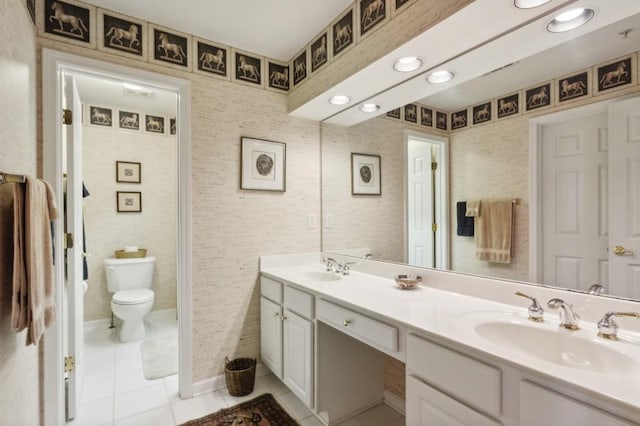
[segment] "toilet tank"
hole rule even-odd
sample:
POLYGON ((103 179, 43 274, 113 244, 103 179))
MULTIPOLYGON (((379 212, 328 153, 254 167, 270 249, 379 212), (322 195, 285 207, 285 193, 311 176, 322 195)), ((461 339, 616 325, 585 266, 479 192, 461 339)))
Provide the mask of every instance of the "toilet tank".
POLYGON ((113 293, 118 291, 134 289, 150 288, 152 283, 154 263, 156 259, 152 256, 141 258, 106 258, 104 261, 107 283, 109 292, 113 293))

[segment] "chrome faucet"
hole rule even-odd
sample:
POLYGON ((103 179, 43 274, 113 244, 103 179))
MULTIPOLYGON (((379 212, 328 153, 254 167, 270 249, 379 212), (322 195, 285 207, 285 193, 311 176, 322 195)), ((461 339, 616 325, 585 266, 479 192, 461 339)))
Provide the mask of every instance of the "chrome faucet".
POLYGON ((326 265, 326 271, 331 272, 339 272, 342 268, 340 264, 333 258, 329 257, 325 257, 324 259, 323 257, 323 261, 326 265))
POLYGON ((613 317, 631 317, 640 318, 640 313, 636 312, 613 312, 611 311, 606 313, 598 323, 598 336, 605 339, 612 340, 619 340, 617 334, 618 326, 613 317))
POLYGON ((588 293, 592 295, 598 295, 602 294, 606 292, 606 288, 605 287, 601 285, 596 283, 596 284, 591 285, 588 290, 588 293))
POLYGON ((530 296, 518 291, 515 295, 527 298, 531 300, 532 304, 528 307, 528 311, 529 315, 528 319, 535 322, 543 322, 544 320, 543 315, 544 317, 544 311, 540 303, 537 298, 530 296))
POLYGON ((346 275, 345 276, 350 274, 350 266, 348 265, 352 265, 356 263, 357 262, 345 262, 345 264, 341 266, 341 267, 339 271, 342 275, 346 275))
POLYGON ((552 309, 560 309, 559 315, 560 317, 560 322, 559 326, 571 330, 578 330, 579 328, 578 324, 581 317, 573 310, 573 306, 569 304, 558 298, 552 298, 547 304, 548 307, 552 309))

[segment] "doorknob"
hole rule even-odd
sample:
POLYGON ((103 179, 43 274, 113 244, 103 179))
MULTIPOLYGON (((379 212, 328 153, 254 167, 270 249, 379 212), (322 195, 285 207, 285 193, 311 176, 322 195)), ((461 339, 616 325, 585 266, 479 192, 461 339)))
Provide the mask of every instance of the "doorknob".
POLYGON ((634 251, 626 249, 623 246, 617 245, 612 250, 615 255, 622 256, 632 256, 634 251))

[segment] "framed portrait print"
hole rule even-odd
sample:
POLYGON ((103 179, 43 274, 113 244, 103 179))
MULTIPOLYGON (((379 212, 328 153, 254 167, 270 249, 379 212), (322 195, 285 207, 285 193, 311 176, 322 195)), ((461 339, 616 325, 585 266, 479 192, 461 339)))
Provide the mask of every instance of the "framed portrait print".
POLYGON ((286 144, 284 143, 261 140, 247 137, 241 137, 241 189, 275 191, 285 192, 286 188, 286 144))
POLYGON ((142 212, 141 199, 141 192, 129 192, 117 191, 117 212, 142 212))
POLYGON ((351 153, 352 195, 381 195, 381 157, 377 155, 357 153, 351 153))
POLYGON ((132 162, 116 161, 116 182, 123 183, 141 183, 141 163, 137 162, 132 162))

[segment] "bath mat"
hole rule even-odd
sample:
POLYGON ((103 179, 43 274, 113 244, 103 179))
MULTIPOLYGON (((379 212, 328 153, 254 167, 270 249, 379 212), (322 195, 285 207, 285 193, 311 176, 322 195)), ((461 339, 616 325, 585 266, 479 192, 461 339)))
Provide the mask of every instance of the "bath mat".
POLYGON ((232 407, 220 410, 215 413, 184 423, 180 426, 213 426, 234 425, 238 424, 254 426, 295 426, 299 425, 275 400, 271 394, 263 394, 249 401, 241 403, 232 407))
POLYGON ((145 340, 141 345, 141 349, 144 377, 149 380, 158 379, 179 373, 178 372, 178 336, 170 336, 145 340))

